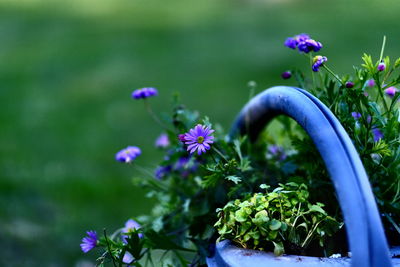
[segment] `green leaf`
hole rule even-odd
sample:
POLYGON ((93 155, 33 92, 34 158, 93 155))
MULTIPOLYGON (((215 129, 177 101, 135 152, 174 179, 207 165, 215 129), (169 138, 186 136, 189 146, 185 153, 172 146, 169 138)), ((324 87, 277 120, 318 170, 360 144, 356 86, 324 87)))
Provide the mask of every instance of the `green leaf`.
POLYGON ((239 209, 239 210, 235 212, 235 217, 236 221, 241 222, 245 222, 247 219, 249 215, 248 216, 248 212, 247 214, 244 209, 239 209))
POLYGON ((277 256, 282 256, 280 255, 284 254, 285 250, 284 252, 284 247, 282 243, 283 242, 273 242, 274 246, 274 254, 277 256))
POLYGON ((279 221, 275 219, 273 219, 270 223, 269 227, 272 231, 277 230, 281 227, 282 223, 279 221))
POLYGON ((326 215, 325 209, 324 211, 319 205, 311 205, 309 208, 310 211, 312 211, 320 213, 326 215))
POLYGON ((237 176, 232 176, 234 175, 225 177, 225 179, 233 182, 236 184, 237 184, 243 180, 239 177, 237 176))

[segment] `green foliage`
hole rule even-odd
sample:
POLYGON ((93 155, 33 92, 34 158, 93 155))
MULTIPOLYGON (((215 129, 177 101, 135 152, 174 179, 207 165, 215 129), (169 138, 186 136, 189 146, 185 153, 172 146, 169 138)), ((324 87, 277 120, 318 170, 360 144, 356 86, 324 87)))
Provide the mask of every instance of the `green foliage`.
MULTIPOLYGON (((279 256, 287 251, 291 252, 304 253, 307 248, 312 241, 318 241, 321 246, 323 246, 325 237, 333 235, 343 225, 327 214, 323 207, 322 203, 313 204, 309 202, 309 194, 306 184, 291 183, 281 184, 271 192, 261 193, 257 193, 243 199, 237 199, 228 203, 221 209, 217 209, 219 219, 215 225, 220 236, 218 240, 229 239, 244 248, 266 250, 272 247, 275 255, 279 256)), ((267 189, 267 185, 262 185, 261 188, 267 189)))

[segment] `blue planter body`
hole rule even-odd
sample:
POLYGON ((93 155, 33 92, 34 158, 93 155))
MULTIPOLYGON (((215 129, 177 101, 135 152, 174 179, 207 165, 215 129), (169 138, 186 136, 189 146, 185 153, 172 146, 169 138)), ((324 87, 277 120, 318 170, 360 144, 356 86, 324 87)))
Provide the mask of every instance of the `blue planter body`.
POLYGON ((272 119, 279 115, 285 115, 290 117, 300 124, 311 138, 323 159, 337 194, 343 215, 347 232, 349 245, 352 255, 351 259, 323 259, 310 257, 288 256, 276 257, 270 254, 235 248, 228 242, 222 242, 216 245, 215 255, 207 260, 208 266, 277 266, 277 262, 281 266, 341 266, 345 265, 368 267, 387 267, 397 265, 396 261, 392 262, 387 242, 373 193, 367 175, 357 152, 348 135, 338 120, 325 105, 309 93, 299 88, 282 86, 278 86, 266 90, 253 98, 242 110, 238 116, 231 130, 231 137, 238 135, 248 134, 251 140, 256 140, 259 134, 272 119))

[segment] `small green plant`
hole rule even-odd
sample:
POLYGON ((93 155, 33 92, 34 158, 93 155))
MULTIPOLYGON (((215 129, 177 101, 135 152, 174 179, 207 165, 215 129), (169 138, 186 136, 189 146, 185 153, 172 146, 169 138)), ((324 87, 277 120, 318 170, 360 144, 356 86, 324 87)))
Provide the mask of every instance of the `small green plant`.
MULTIPOLYGON (((318 240, 322 248, 325 237, 330 236, 340 229, 343 225, 327 214, 323 207, 322 203, 311 204, 308 199, 309 193, 306 185, 290 182, 285 184, 281 184, 271 192, 261 193, 256 193, 242 200, 238 199, 231 201, 221 209, 217 209, 219 219, 215 225, 220 235, 219 240, 229 239, 244 248, 248 248, 260 250, 269 250, 273 247, 274 255, 282 255, 286 250, 303 254, 306 249, 313 240, 318 240)), ((261 188, 268 190, 269 186, 262 184, 261 188)))

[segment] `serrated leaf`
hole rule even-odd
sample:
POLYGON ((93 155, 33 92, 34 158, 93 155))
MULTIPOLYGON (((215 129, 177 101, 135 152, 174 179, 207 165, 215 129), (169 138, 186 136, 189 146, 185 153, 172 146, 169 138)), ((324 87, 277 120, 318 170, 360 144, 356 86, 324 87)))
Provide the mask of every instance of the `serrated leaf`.
POLYGON ((234 175, 225 177, 225 179, 233 182, 236 184, 237 184, 243 180, 239 177, 237 176, 232 176, 234 175))

